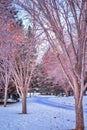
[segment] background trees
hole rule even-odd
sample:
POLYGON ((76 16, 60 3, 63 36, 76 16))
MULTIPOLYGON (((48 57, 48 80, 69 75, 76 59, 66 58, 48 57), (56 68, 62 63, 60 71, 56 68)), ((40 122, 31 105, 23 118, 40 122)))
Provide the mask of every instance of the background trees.
POLYGON ((55 92, 60 93, 59 91, 62 91, 60 92, 65 91, 62 93, 66 92, 65 93, 68 97, 69 92, 71 91, 72 93, 72 89, 70 89, 70 86, 67 81, 65 76, 64 75, 64 74, 60 68, 61 68, 59 61, 58 61, 56 56, 55 58, 55 54, 53 50, 51 49, 53 48, 49 48, 45 54, 44 55, 42 59, 42 63, 44 67, 44 70, 47 74, 49 79, 53 79, 52 82, 53 82, 53 86, 55 86, 54 89, 58 90, 55 92))
POLYGON ((33 88, 35 88, 38 92, 42 92, 45 88, 46 87, 45 82, 47 78, 47 74, 45 73, 43 65, 39 64, 38 64, 35 69, 32 76, 30 84, 31 82, 31 85, 29 85, 33 88))

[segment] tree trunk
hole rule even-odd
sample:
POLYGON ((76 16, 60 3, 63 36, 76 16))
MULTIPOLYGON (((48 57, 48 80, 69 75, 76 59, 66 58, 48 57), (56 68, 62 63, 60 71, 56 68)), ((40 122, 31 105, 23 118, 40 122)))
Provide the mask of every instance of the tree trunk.
POLYGON ((82 99, 79 104, 79 97, 77 95, 79 94, 76 94, 75 99, 75 103, 76 117, 76 130, 84 130, 84 121, 83 110, 82 99))
POLYGON ((66 96, 67 98, 69 95, 69 91, 65 90, 64 89, 66 96))
POLYGON ((31 98, 31 91, 29 97, 31 98))
POLYGON ((26 94, 23 94, 22 97, 22 114, 27 114, 27 110, 26 99, 26 94))
POLYGON ((4 107, 6 107, 7 103, 7 92, 8 86, 6 86, 5 89, 4 101, 4 107))

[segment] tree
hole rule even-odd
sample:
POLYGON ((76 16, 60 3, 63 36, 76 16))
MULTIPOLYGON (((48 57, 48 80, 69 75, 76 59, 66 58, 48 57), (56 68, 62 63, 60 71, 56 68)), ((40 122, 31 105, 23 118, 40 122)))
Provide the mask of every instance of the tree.
POLYGON ((6 108, 7 97, 7 93, 10 77, 11 73, 9 61, 9 52, 11 47, 10 46, 11 43, 12 45, 15 34, 12 30, 12 28, 15 28, 12 26, 16 25, 16 18, 15 20, 17 12, 15 8, 12 5, 12 1, 10 0, 4 1, 6 0, 1 0, 0 3, 0 47, 1 45, 0 52, 0 60, 2 60, 2 64, 0 69, 1 69, 2 76, 1 77, 5 87, 4 101, 4 105, 6 108))
POLYGON ((25 36, 23 42, 22 40, 22 45, 20 44, 21 45, 16 45, 12 51, 11 53, 12 57, 10 58, 11 60, 11 64, 12 74, 13 80, 16 86, 17 91, 20 96, 22 99, 22 113, 25 114, 27 113, 26 99, 27 93, 29 89, 30 85, 30 81, 34 70, 37 63, 36 46, 36 42, 34 41, 35 39, 34 40, 34 36, 32 33, 33 37, 32 37, 33 39, 31 39, 31 35, 30 37, 26 37, 25 39, 25 36))
MULTIPOLYGON (((10 80, 11 76, 11 73, 9 61, 7 58, 7 54, 5 57, 3 57, 2 65, 0 66, 1 76, 1 82, 3 82, 4 86, 4 92, 5 90, 4 95, 4 107, 6 107, 7 101, 7 93, 10 80)), ((6 49, 5 47, 4 49, 6 49)))
POLYGON ((18 0, 18 2, 17 3, 22 7, 29 13, 33 13, 33 16, 34 18, 38 23, 44 31, 47 38, 57 57, 58 61, 60 62, 61 68, 64 74, 74 93, 75 102, 76 118, 76 130, 83 130, 84 128, 83 105, 82 107, 82 104, 83 94, 87 86, 87 84, 84 85, 84 76, 86 69, 86 52, 85 54, 87 43, 87 18, 87 1, 85 0, 65 0, 67 1, 61 0, 35 0, 30 1, 34 4, 34 8, 32 8, 29 6, 27 6, 18 0))
MULTIPOLYGON (((35 34, 35 30, 31 32, 30 28, 29 28, 27 37, 26 35, 25 37, 25 32, 23 27, 22 24, 22 20, 18 20, 16 16, 15 16, 17 13, 13 7, 12 9, 12 1, 10 0, 4 1, 2 0, 0 4, 0 5, 2 8, 0 10, 1 15, 0 24, 0 39, 1 47, 0 49, 1 55, 3 62, 4 67, 6 67, 4 75, 2 77, 4 76, 4 82, 6 86, 5 98, 6 100, 7 94, 7 89, 9 81, 7 81, 9 76, 8 74, 8 70, 10 70, 12 79, 16 86, 17 91, 22 99, 22 113, 27 113, 26 104, 26 95, 29 87, 29 83, 33 72, 34 67, 36 64, 37 58, 36 60, 36 55, 33 54, 36 54, 36 45, 35 34), (2 45, 6 44, 5 45, 5 46, 2 45), (7 65, 9 66, 6 66, 7 65)), ((5 99, 5 103, 6 105, 6 101, 5 99)))

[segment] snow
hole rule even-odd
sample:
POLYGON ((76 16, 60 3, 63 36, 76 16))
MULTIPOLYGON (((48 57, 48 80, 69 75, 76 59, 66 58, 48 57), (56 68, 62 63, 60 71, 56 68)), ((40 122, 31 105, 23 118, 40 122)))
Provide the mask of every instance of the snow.
MULTIPOLYGON (((0 130, 69 130, 73 128, 75 128, 75 113, 74 109, 68 109, 67 107, 65 108, 59 107, 54 105, 61 104, 64 106, 67 105, 74 106, 74 98, 72 97, 65 97, 47 96, 40 96, 36 95, 38 96, 32 96, 31 98, 27 98, 27 104, 28 114, 21 114, 21 101, 17 103, 9 105, 6 107, 0 106, 0 130)), ((85 130, 87 130, 87 123, 86 125, 87 117, 87 111, 85 111, 84 113, 85 121, 85 130)), ((87 98, 85 95, 83 105, 84 103, 84 108, 87 110, 87 98)))

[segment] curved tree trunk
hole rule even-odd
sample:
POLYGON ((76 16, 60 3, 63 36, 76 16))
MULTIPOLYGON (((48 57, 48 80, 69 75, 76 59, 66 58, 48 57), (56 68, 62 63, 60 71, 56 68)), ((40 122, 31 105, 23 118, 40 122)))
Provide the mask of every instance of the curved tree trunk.
POLYGON ((27 108, 26 99, 26 95, 27 94, 23 93, 22 98, 22 114, 27 114, 27 108))
MULTIPOLYGON (((83 110, 82 99, 79 103, 79 97, 77 95, 79 94, 75 94, 75 105, 76 119, 76 130, 84 130, 84 119, 83 110)), ((82 96, 82 98, 83 98, 83 97, 82 96)))

